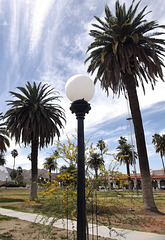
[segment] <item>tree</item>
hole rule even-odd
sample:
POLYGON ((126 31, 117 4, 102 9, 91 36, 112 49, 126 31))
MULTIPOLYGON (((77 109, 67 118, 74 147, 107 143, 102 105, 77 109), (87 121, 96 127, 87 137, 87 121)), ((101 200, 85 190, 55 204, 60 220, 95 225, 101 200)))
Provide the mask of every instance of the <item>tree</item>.
POLYGON ((98 141, 96 146, 98 147, 101 153, 102 159, 103 157, 103 150, 106 148, 105 143, 102 139, 98 141))
POLYGON ((95 39, 89 46, 87 52, 90 52, 90 55, 85 62, 90 61, 88 68, 88 72, 92 74, 96 71, 95 83, 99 80, 101 84, 101 88, 105 90, 108 96, 110 88, 114 94, 120 95, 121 92, 128 96, 132 116, 135 132, 141 175, 143 196, 143 205, 146 210, 158 211, 154 201, 151 181, 149 164, 146 146, 143 126, 141 113, 136 88, 141 84, 144 91, 145 92, 144 82, 151 83, 153 90, 158 78, 163 79, 163 74, 162 69, 164 66, 164 60, 163 58, 165 50, 165 40, 158 37, 165 32, 158 32, 157 28, 165 28, 154 21, 149 22, 144 18, 147 14, 146 12, 146 7, 136 14, 140 1, 134 6, 134 0, 127 11, 125 4, 120 5, 119 1, 116 1, 115 15, 112 14, 108 6, 105 7, 105 19, 104 21, 95 16, 95 18, 98 24, 92 24, 96 29, 90 31, 90 35, 95 39))
POLYGON ((45 158, 44 167, 46 170, 49 170, 49 182, 51 182, 51 171, 56 169, 57 168, 57 164, 54 157, 53 156, 45 158))
POLYGON ((15 149, 11 151, 11 154, 14 159, 13 170, 15 167, 15 159, 18 155, 18 151, 15 149))
POLYGON ((90 157, 87 163, 91 169, 93 169, 95 172, 95 177, 97 181, 98 178, 98 171, 100 167, 104 165, 104 161, 100 155, 101 154, 95 153, 93 152, 90 157))
POLYGON ((31 154, 27 154, 29 155, 27 157, 30 162, 31 160, 31 154))
POLYGON ((165 168, 163 158, 164 155, 165 157, 165 134, 162 134, 162 136, 159 134, 156 133, 152 136, 153 140, 152 138, 152 143, 154 144, 156 149, 156 153, 160 153, 160 155, 162 162, 164 173, 165 175, 165 168))
POLYGON ((17 174, 17 170, 13 169, 10 174, 10 176, 12 180, 16 180, 17 174))
POLYGON ((24 179, 22 175, 23 171, 21 166, 20 165, 17 169, 17 174, 15 180, 19 186, 24 186, 24 179))
POLYGON ((129 187, 130 185, 130 180, 131 182, 130 174, 130 170, 129 166, 133 164, 133 154, 131 153, 134 153, 134 157, 137 158, 137 153, 133 150, 135 149, 132 149, 133 146, 127 143, 127 141, 125 137, 119 137, 121 138, 117 141, 119 142, 119 146, 116 148, 118 152, 116 156, 118 161, 121 163, 125 163, 126 164, 126 168, 128 177, 129 187))
POLYGON ((65 165, 61 166, 60 170, 60 174, 58 176, 57 174, 58 180, 59 182, 60 180, 63 186, 73 185, 71 186, 76 186, 77 184, 77 169, 75 164, 74 164, 67 166, 65 165))
POLYGON ((6 163, 5 154, 2 152, 0 152, 0 166, 4 166, 6 163))
POLYGON ((15 181, 16 182, 18 186, 24 186, 25 184, 24 183, 24 179, 22 175, 23 169, 22 171, 22 167, 19 166, 16 171, 16 169, 13 169, 10 174, 11 179, 15 181))
POLYGON ((31 169, 32 175, 31 186, 30 199, 33 200, 37 198, 37 191, 38 169, 38 148, 42 149, 45 145, 46 147, 50 144, 53 144, 54 136, 60 137, 60 131, 63 127, 63 120, 65 123, 65 118, 64 109, 55 101, 59 101, 60 96, 58 96, 56 91, 47 84, 43 84, 39 83, 38 86, 35 82, 31 85, 28 81, 25 87, 17 87, 20 93, 10 91, 11 95, 16 99, 7 101, 11 108, 6 112, 5 117, 7 120, 7 128, 11 134, 11 138, 15 137, 16 144, 22 142, 25 146, 30 145, 31 147, 31 169))
MULTIPOLYGON (((7 147, 11 146, 10 145, 9 138, 8 140, 9 134, 6 127, 6 123, 2 122, 1 124, 0 122, 0 149, 1 153, 4 152, 8 151, 7 150, 7 147)), ((0 113, 0 121, 4 120, 3 119, 2 113, 0 113)))
POLYGON ((59 153, 59 151, 57 150, 53 150, 52 158, 53 156, 54 158, 55 163, 56 161, 56 168, 55 169, 57 174, 58 169, 57 164, 58 166, 57 161, 57 159, 60 158, 59 153))

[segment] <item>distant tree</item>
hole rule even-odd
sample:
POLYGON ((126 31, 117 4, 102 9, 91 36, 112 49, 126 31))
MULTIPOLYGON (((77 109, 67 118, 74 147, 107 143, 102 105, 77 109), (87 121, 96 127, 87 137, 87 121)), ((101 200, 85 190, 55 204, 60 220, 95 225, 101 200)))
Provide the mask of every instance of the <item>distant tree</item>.
MULTIPOLYGON (((0 152, 3 153, 1 152, 5 152, 7 151, 7 147, 11 146, 10 145, 9 138, 8 140, 9 136, 9 133, 7 129, 6 124, 7 123, 3 122, 1 123, 0 124, 0 152)), ((0 115, 0 123, 3 119, 3 116, 1 112, 0 115)))
POLYGON ((75 186, 76 186, 77 182, 77 169, 75 165, 73 164, 68 166, 64 165, 60 168, 59 180, 61 181, 61 182, 63 186, 66 186, 71 184, 75 186))
POLYGON ((51 144, 53 144, 54 136, 60 137, 60 131, 63 127, 63 120, 65 123, 65 118, 64 109, 58 104, 55 102, 59 101, 60 96, 58 96, 54 89, 50 89, 50 86, 47 84, 42 84, 41 81, 38 85, 34 82, 32 85, 30 82, 27 82, 26 87, 16 87, 20 91, 19 93, 10 91, 11 95, 16 99, 7 101, 11 108, 6 112, 5 117, 7 120, 7 128, 11 134, 11 137, 15 138, 16 143, 24 143, 24 146, 31 145, 31 173, 32 171, 31 185, 30 200, 35 200, 37 197, 37 191, 38 169, 38 148, 42 148, 51 144))
POLYGON ((10 174, 10 176, 12 180, 16 180, 17 174, 17 170, 13 169, 10 174))
POLYGON ((53 156, 56 158, 60 157, 59 156, 59 151, 58 150, 54 150, 53 152, 53 156))
POLYGON ((31 160, 31 154, 28 154, 27 158, 28 158, 30 162, 31 160))
POLYGON ((103 157, 103 150, 106 148, 105 143, 102 139, 98 141, 96 147, 97 145, 97 149, 98 147, 101 153, 102 159, 103 157))
POLYGON ((23 173, 23 170, 21 166, 20 165, 17 169, 17 174, 20 175, 23 173))
POLYGON ((165 167, 164 163, 163 156, 165 156, 165 134, 163 134, 161 135, 156 133, 152 136, 153 140, 152 138, 152 143, 155 145, 156 153, 160 153, 160 155, 162 162, 164 173, 165 175, 165 167))
POLYGON ((18 155, 18 151, 15 149, 11 151, 11 154, 14 159, 13 170, 15 167, 15 159, 18 155))
POLYGON ((23 186, 24 184, 24 179, 22 175, 22 173, 23 171, 21 166, 20 166, 16 169, 18 170, 14 169, 12 170, 10 174, 11 179, 15 181, 18 185, 19 186, 23 186))
POLYGON ((23 172, 22 167, 19 166, 17 169, 17 174, 15 180, 18 184, 19 186, 23 186, 24 184, 24 179, 22 175, 23 172))
POLYGON ((100 154, 96 153, 92 153, 87 163, 91 169, 93 169, 95 172, 95 177, 97 181, 98 177, 98 171, 100 168, 100 167, 104 165, 104 161, 101 156, 100 154))
POLYGON ((60 159, 60 155, 58 150, 54 150, 52 156, 54 157, 56 164, 56 170, 55 168, 57 174, 58 169, 57 165, 58 167, 57 160, 59 157, 60 159))
POLYGON ((129 166, 133 164, 133 156, 132 151, 133 149, 134 157, 137 158, 137 154, 134 150, 132 145, 128 144, 126 138, 124 137, 120 137, 119 141, 118 139, 119 144, 117 148, 116 148, 118 152, 116 156, 117 160, 121 163, 122 163, 126 164, 126 168, 127 172, 129 185, 130 185, 130 170, 129 166))
POLYGON ((2 152, 0 152, 0 166, 4 166, 6 163, 5 154, 2 152))
POLYGON ((51 182, 51 172, 55 170, 57 168, 57 164, 55 158, 53 156, 45 158, 44 167, 45 169, 49 171, 49 182, 51 182))

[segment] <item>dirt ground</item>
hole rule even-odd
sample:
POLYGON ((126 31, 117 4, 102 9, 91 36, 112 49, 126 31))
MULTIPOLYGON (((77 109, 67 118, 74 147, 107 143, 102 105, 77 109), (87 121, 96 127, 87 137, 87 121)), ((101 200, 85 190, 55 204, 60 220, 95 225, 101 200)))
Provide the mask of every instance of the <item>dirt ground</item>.
MULTIPOLYGON (((76 239, 76 232, 69 231, 67 237, 67 230, 57 228, 49 229, 45 226, 38 224, 32 223, 14 218, 10 218, 5 216, 0 215, 0 240, 46 240, 57 239, 55 240, 66 239, 72 240, 76 239)), ((128 229, 146 232, 165 234, 165 213, 163 208, 164 215, 157 214, 152 212, 140 210, 140 208, 134 208, 134 212, 132 209, 126 210, 122 212, 121 211, 115 212, 114 208, 109 219, 105 217, 105 213, 99 212, 98 222, 102 225, 106 225, 117 228, 128 229)), ((16 208, 27 210, 27 212, 34 212, 34 208, 29 203, 25 202, 12 202, 4 203, 3 201, 3 207, 18 209, 16 208)), ((111 238, 103 238, 99 237, 99 238, 90 236, 90 240, 107 240, 111 238)))
MULTIPOLYGON (((67 237, 67 230, 55 228, 51 229, 51 231, 45 226, 38 224, 36 224, 21 220, 2 216, 2 221, 0 218, 0 240, 34 240, 32 239, 39 240, 49 240, 54 239, 58 240, 63 239, 68 239, 72 240, 76 238, 76 233, 74 232, 69 231, 67 237)), ((139 231, 143 231, 155 233, 165 234, 165 215, 160 215, 146 212, 145 217, 144 216, 144 211, 143 214, 139 212, 138 217, 134 218, 134 217, 131 213, 130 216, 130 222, 125 220, 122 226, 124 227, 122 228, 129 228, 133 229, 135 224, 137 226, 139 231)), ((122 218, 121 220, 121 217, 119 221, 116 217, 111 219, 112 226, 114 223, 116 227, 121 227, 122 218)), ((106 238, 103 238, 99 237, 98 240, 106 240, 106 238)), ((91 240, 97 239, 95 238, 90 237, 91 240)), ((129 219, 128 217, 127 215, 127 219, 129 219)), ((137 227, 135 228, 137 231, 137 227)))
MULTIPOLYGON (((71 240, 76 239, 76 233, 74 232, 69 231, 67 237, 67 230, 65 230, 57 228, 52 227, 51 231, 45 226, 38 224, 31 223, 26 221, 16 219, 12 219, 10 220, 4 220, 0 221, 0 240, 46 240, 50 240, 55 239, 53 240, 69 239, 71 240)), ((99 237, 98 240, 110 240, 110 238, 103 238, 99 237)), ((92 238, 90 235, 90 240, 93 240, 98 238, 92 238)))
POLYGON ((122 216, 121 216, 118 218, 114 216, 111 220, 111 225, 120 228, 129 229, 138 231, 156 233, 161 234, 165 234, 165 214, 163 215, 162 215, 155 213, 141 210, 139 211, 133 212, 132 214, 128 214, 122 218, 122 216))

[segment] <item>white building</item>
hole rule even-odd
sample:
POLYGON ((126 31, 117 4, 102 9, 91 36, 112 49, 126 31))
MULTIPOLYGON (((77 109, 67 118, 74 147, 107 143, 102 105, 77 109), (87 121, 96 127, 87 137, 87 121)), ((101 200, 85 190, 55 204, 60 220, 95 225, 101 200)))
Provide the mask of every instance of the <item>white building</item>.
POLYGON ((0 166, 0 185, 4 183, 6 183, 6 181, 11 181, 11 178, 5 166, 0 166))

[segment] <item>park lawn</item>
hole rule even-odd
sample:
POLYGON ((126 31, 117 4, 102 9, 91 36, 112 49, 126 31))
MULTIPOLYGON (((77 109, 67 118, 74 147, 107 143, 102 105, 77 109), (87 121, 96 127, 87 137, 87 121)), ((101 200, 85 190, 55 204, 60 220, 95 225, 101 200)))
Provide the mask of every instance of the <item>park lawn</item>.
MULTIPOLYGON (((142 195, 141 191, 137 197, 135 192, 123 191, 98 191, 91 210, 91 206, 87 207, 88 219, 89 222, 95 222, 112 227, 116 227, 135 230, 145 231, 158 233, 165 234, 165 215, 161 215, 151 212, 146 212, 142 210, 143 202, 142 195), (97 215, 95 214, 97 210, 97 215)), ((38 189, 38 202, 33 204, 28 200, 30 195, 30 189, 21 188, 15 189, 8 189, 0 188, 0 207, 7 208, 19 211, 30 212, 39 212, 40 209, 44 200, 42 196, 42 189, 38 189)), ((163 213, 165 213, 165 191, 158 191, 154 193, 155 202, 159 210, 163 213)), ((56 214, 52 212, 52 217, 56 214)))

